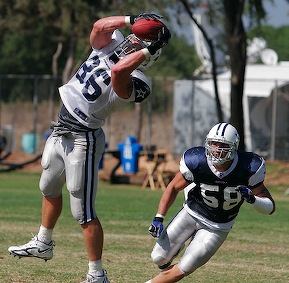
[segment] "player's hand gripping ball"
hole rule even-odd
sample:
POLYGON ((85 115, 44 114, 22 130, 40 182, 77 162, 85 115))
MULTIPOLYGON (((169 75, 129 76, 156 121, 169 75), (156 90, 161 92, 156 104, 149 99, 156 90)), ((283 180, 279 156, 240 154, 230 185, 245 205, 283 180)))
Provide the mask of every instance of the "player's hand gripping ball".
POLYGON ((155 19, 150 19, 141 18, 135 22, 132 26, 132 32, 140 39, 146 41, 154 41, 158 40, 158 35, 160 30, 165 26, 162 22, 155 19))

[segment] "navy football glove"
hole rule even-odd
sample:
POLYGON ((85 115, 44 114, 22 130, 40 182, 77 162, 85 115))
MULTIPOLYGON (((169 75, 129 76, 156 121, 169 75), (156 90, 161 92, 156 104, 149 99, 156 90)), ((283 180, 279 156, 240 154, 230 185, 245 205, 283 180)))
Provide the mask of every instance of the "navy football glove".
POLYGON ((138 16, 134 15, 130 16, 130 22, 132 26, 136 21, 138 21, 140 19, 145 18, 143 19, 149 20, 153 20, 160 21, 163 17, 163 16, 153 13, 144 13, 137 15, 138 16))
POLYGON ((148 230, 150 234, 154 237, 157 237, 158 238, 163 230, 163 218, 161 217, 155 217, 153 221, 148 230))
POLYGON ((147 48, 152 56, 153 55, 157 52, 156 51, 162 48, 166 45, 168 44, 170 37, 171 39, 171 34, 168 28, 164 26, 165 27, 162 27, 158 33, 158 37, 157 41, 152 42, 147 48))
POLYGON ((255 197, 251 190, 247 187, 243 185, 239 185, 238 187, 237 185, 236 191, 238 191, 241 195, 243 199, 247 202, 252 204, 253 203, 255 202, 255 197))

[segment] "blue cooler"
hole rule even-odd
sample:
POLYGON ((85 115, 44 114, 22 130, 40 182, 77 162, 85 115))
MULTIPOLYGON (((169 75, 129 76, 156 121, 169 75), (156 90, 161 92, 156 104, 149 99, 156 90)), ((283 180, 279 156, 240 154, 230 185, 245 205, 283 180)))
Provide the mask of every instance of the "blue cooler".
POLYGON ((136 173, 138 170, 139 153, 143 148, 142 144, 138 144, 136 138, 132 136, 128 136, 127 138, 126 136, 124 143, 119 143, 118 146, 118 150, 120 151, 121 155, 121 162, 125 173, 136 173))

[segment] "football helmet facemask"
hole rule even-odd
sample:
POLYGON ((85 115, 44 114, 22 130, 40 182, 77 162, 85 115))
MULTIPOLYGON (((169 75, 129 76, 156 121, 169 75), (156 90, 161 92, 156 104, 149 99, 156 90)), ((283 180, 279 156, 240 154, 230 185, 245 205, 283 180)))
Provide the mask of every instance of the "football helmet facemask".
POLYGON ((209 132, 207 136, 205 141, 205 145, 206 155, 208 159, 212 161, 213 164, 218 165, 224 164, 227 160, 233 160, 238 148, 239 144, 239 135, 236 129, 231 125, 227 123, 219 123, 212 128, 209 132), (221 145, 215 145, 215 143, 221 143, 221 145))
MULTIPOLYGON (((133 34, 129 34, 124 40, 124 41, 119 44, 116 48, 114 52, 119 59, 120 59, 133 52, 135 52, 144 48, 148 47, 151 43, 151 42, 141 40, 133 34)), ((160 49, 153 55, 152 55, 140 65, 137 69, 144 70, 145 70, 152 66, 159 57, 161 53, 161 49, 160 49)))

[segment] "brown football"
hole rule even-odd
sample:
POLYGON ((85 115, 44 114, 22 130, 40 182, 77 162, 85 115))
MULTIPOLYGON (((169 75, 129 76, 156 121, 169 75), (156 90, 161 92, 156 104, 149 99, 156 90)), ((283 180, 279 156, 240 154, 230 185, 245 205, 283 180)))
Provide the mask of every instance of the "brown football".
POLYGON ((161 21, 159 21, 151 19, 147 20, 143 18, 134 23, 132 26, 132 31, 139 39, 147 41, 156 41, 158 38, 158 33, 161 28, 165 26, 161 21))

